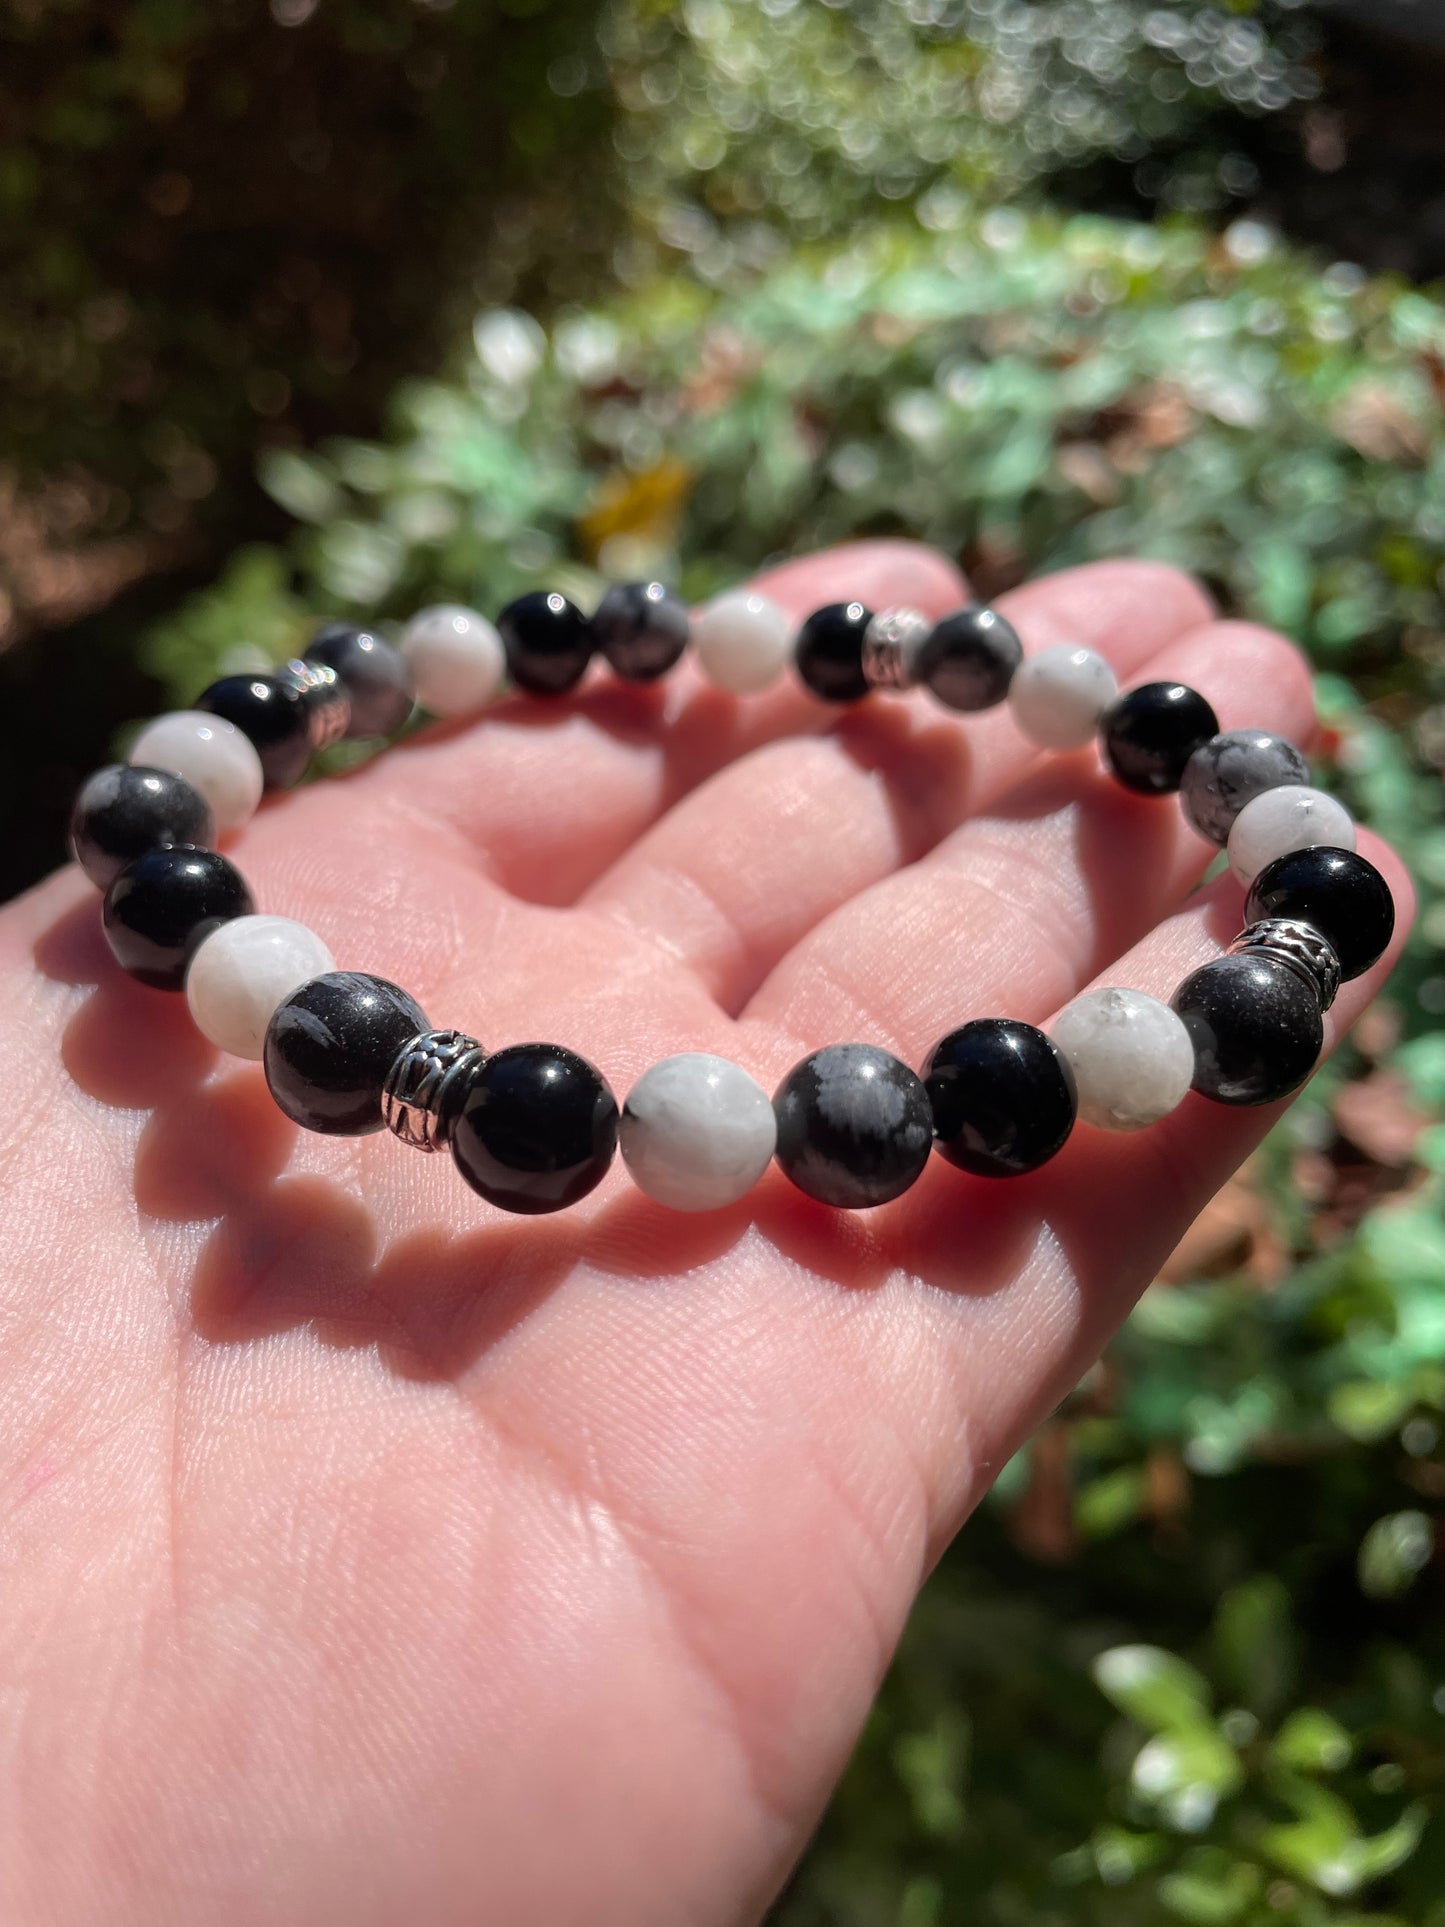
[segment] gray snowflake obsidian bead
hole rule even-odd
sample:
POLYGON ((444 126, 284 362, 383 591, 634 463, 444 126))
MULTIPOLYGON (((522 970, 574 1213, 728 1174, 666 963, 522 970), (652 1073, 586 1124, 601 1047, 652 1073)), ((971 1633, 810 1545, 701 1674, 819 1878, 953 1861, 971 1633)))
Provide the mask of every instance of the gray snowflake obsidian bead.
POLYGON ((1186 819, 1199 834, 1222 848, 1227 843, 1233 823, 1245 806, 1265 792, 1279 788, 1309 785, 1310 770, 1306 759, 1296 747, 1274 733, 1251 729, 1235 729, 1217 734, 1194 751, 1186 765, 1180 787, 1180 803, 1186 819))
POLYGON ((917 657, 932 628, 930 620, 915 608, 901 607, 887 609, 873 616, 864 634, 862 668, 870 687, 902 690, 914 686, 917 657))
POLYGON ((1331 1007, 1338 993, 1342 977, 1340 961, 1332 945, 1313 925, 1296 919, 1276 918, 1261 920, 1247 927, 1229 946, 1229 955, 1261 955, 1273 957, 1286 964, 1316 992, 1323 1012, 1331 1007))
POLYGON ((382 1113, 387 1126, 406 1144, 428 1153, 444 1148, 473 1077, 486 1055, 477 1039, 454 1029, 420 1033, 405 1044, 387 1075, 382 1094, 382 1113))

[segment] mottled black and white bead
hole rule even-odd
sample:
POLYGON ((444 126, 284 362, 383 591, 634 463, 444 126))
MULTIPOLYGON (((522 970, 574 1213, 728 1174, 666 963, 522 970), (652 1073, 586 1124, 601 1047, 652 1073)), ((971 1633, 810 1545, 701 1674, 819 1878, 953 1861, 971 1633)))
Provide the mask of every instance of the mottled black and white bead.
POLYGON ((869 694, 870 684, 864 668, 864 650, 873 612, 857 601, 829 604, 813 612, 803 623, 794 642, 794 661, 799 677, 813 693, 827 701, 844 703, 856 701, 869 694))
POLYGON ((915 679, 947 707, 965 714, 985 710, 1004 701, 1024 654, 1016 630, 994 609, 984 605, 969 605, 939 620, 921 647, 915 665, 915 679))
POLYGON ((1195 750, 1186 764, 1180 785, 1180 805, 1186 820, 1198 834, 1222 848, 1227 842, 1236 817, 1256 797, 1272 789, 1309 784, 1309 766, 1303 754, 1286 739, 1265 730, 1239 729, 1219 733, 1195 750))
POLYGON ((304 775, 312 753, 312 728, 305 697, 293 682, 277 675, 240 674, 223 677, 209 685, 196 702, 196 709, 220 716, 240 730, 255 747, 268 789, 293 787, 304 775))
POLYGON ((537 591, 519 597, 504 608, 496 620, 512 682, 522 691, 543 696, 563 695, 575 687, 584 675, 594 652, 594 632, 589 619, 566 596, 554 591, 537 591))
POLYGON ((1245 917, 1251 923, 1266 919, 1287 919, 1309 924, 1322 933, 1338 957, 1342 976, 1349 981, 1368 970, 1387 949, 1395 927, 1395 905, 1388 884, 1375 866, 1353 850, 1318 846, 1290 852, 1276 859, 1259 873, 1248 894, 1245 917))
POLYGON ((649 581, 614 585, 605 592, 593 616, 592 627, 595 644, 616 674, 628 681, 652 681, 674 668, 687 647, 690 631, 689 609, 683 599, 661 582, 649 581))
POLYGON ((1223 956, 1197 969, 1179 986, 1172 1001, 1191 1038, 1195 1056, 1194 1090, 1225 1104, 1246 1106, 1272 1103, 1294 1092, 1314 1070, 1324 1045, 1320 997, 1300 973, 1280 959, 1255 953, 1223 956))
POLYGON ((203 795, 183 777, 171 771, 134 765, 109 765, 95 772, 80 789, 72 810, 69 829, 70 852, 90 880, 104 890, 129 863, 152 850, 182 844, 205 847, 213 842, 216 832, 213 812, 203 795))
POLYGON ((923 1072, 938 1151, 955 1166, 981 1177, 1013 1177, 1035 1170, 1058 1153, 1073 1130, 1078 1106, 1074 1075, 1066 1057, 1052 1039, 1032 1025, 1011 1019, 978 1019, 948 1034, 934 1049, 923 1072))
POLYGON ((305 659, 333 669, 344 685, 350 702, 346 735, 353 739, 394 735, 406 722, 414 705, 410 676, 401 653, 382 637, 365 628, 343 622, 323 624, 305 650, 305 659))
POLYGON ((552 1044, 523 1044, 508 1047, 485 1058, 472 1074, 452 1123, 449 1141, 454 1162, 465 1181, 488 1202, 515 1213, 538 1214, 568 1207, 593 1190, 605 1175, 616 1150, 619 1123, 617 1102, 601 1073, 579 1054, 552 1044))
POLYGON ((1125 787, 1143 794, 1158 795, 1177 791, 1193 753, 1219 733, 1218 720, 1210 704, 1197 692, 1178 682, 1155 682, 1130 690, 1118 698, 1103 718, 1100 728, 1102 750, 1112 773, 1125 787))
POLYGON ((776 1163, 795 1186, 820 1202, 841 1209, 862 1209, 884 1204, 907 1190, 924 1170, 933 1138, 933 1119, 925 1086, 912 1070, 884 1050, 865 1044, 840 1044, 821 1049, 800 1062, 783 1081, 773 1099, 777 1125, 776 1163))
POLYGON ((228 859, 214 851, 184 845, 154 849, 135 859, 110 882, 103 904, 103 927, 111 951, 125 970, 142 983, 165 990, 182 991, 189 961, 204 939, 222 923, 252 914, 255 906, 244 880, 228 859))
POLYGON ((362 972, 328 972, 303 983, 276 1010, 267 1029, 263 1057, 266 1079, 276 1103, 287 1116, 306 1129, 323 1134, 356 1136, 383 1129, 382 1099, 388 1077, 403 1047, 430 1027, 416 1000, 388 980, 362 972))

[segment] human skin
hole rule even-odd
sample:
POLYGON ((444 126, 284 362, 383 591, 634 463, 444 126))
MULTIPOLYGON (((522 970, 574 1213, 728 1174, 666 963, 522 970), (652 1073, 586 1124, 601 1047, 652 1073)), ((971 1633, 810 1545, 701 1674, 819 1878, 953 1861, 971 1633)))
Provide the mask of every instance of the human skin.
MULTIPOLYGON (((0 1042, 10 1098, 0 1123, 0 1920, 30 1927, 729 1927, 758 1920, 801 1849, 846 1759, 923 1577, 1003 1463, 1091 1362, 1191 1219, 1281 1113, 1187 1102, 1170 1120, 1130 1137, 1080 1127, 1053 1165, 1011 1182, 974 1181, 937 1160, 903 1200, 868 1215, 831 1213, 772 1174, 736 1208, 693 1219, 650 1204, 619 1169, 567 1214, 510 1220, 471 1195, 450 1165, 380 1136, 340 1141, 298 1133, 271 1104, 259 1066, 219 1057, 191 1027, 183 1001, 125 979, 102 942, 96 892, 71 868, 0 913, 0 1042)), ((601 675, 573 701, 505 703, 476 724, 427 731, 353 775, 269 803, 231 848, 263 908, 311 924, 345 968, 377 970, 483 1041, 560 1040, 599 1064, 620 1096, 651 1061, 690 1048, 736 1058, 768 1087, 823 1042, 872 1040, 917 1064, 946 1029, 984 1013, 1042 1021, 1093 980, 1164 996, 1240 926, 1238 885, 1194 889, 1211 855, 1173 806, 1123 792, 1094 757, 1034 752, 1002 711, 959 720, 918 695, 829 712, 793 687, 735 704, 683 669, 662 687, 626 688, 601 675)), ((1290 644, 1214 614, 1195 584, 1156 564, 1107 563, 1043 580, 1001 600, 1031 649, 1068 639, 1100 648, 1126 684, 1171 675, 1203 690, 1226 728, 1254 723, 1308 744, 1313 718, 1307 670, 1290 644)), ((964 595, 952 566, 913 545, 880 542, 785 565, 762 583, 793 614, 844 596, 942 613, 964 595)), ((1326 1025, 1333 1043, 1381 987, 1392 958, 1344 990, 1326 1025)), ((1403 935, 1411 891, 1397 860, 1362 836, 1395 892, 1403 935)))

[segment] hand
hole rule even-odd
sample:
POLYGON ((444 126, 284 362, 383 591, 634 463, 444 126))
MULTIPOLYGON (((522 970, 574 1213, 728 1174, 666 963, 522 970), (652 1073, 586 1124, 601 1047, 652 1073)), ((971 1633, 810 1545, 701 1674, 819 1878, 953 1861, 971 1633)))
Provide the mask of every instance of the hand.
MULTIPOLYGON (((905 1200, 866 1216, 829 1213, 773 1174, 738 1208, 691 1219, 649 1204, 619 1171, 569 1214, 516 1221, 484 1208, 442 1156, 297 1133, 272 1105, 259 1067, 216 1058, 176 998, 127 981, 104 948, 94 890, 69 870, 0 915, 0 1020, 10 1099, 1 1133, 0 1390, 5 1501, 0 1916, 14 1927, 682 1927, 756 1921, 801 1847, 854 1740, 920 1581, 1000 1466, 1093 1359, 1182 1230, 1278 1115, 1189 1101, 1162 1126, 1125 1138, 1081 1128, 1053 1166, 1011 1183, 974 1182, 936 1159, 905 1200)), ((1094 977, 1167 995, 1239 927, 1234 883, 1189 895, 1211 855, 1171 806, 1125 794, 1085 756, 1034 753, 1002 712, 958 722, 922 697, 827 712, 793 688, 736 707, 685 671, 651 690, 599 681, 573 703, 509 703, 473 726, 431 730, 356 773, 266 807, 234 848, 262 908, 307 921, 346 967, 377 970, 483 1041, 560 1040, 596 1061, 620 1095, 651 1061, 689 1047, 735 1057, 768 1087, 817 1044, 870 1039, 917 1064, 943 1032, 974 1014, 1045 1019, 1094 977)), ((1285 642, 1213 616, 1199 589, 1162 566, 1107 563, 1038 582, 1003 601, 1031 647, 1069 638, 1101 648, 1127 682, 1174 675, 1203 689, 1228 727, 1253 722, 1307 742, 1313 719, 1306 667, 1285 642)), ((763 586, 795 614, 846 595, 943 612, 964 593, 942 559, 897 543, 861 545, 779 568, 763 586)), ((1344 990, 1327 1026, 1337 1038, 1380 986, 1390 960, 1344 990)), ((1398 862, 1364 839, 1395 890, 1403 933, 1410 893, 1398 862)))

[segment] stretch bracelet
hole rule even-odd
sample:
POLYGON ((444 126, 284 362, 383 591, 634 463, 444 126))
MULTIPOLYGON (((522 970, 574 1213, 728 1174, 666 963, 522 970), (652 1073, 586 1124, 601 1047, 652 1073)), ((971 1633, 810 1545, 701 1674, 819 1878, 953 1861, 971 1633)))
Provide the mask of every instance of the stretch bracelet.
POLYGON ((1323 1045, 1323 1015, 1340 987, 1384 953, 1395 921, 1386 880, 1355 849, 1354 823, 1339 802, 1311 786, 1301 751, 1265 730, 1223 731, 1205 697, 1175 681, 1119 690, 1109 664, 1092 650, 1060 645, 1028 658, 1002 614, 973 604, 934 622, 915 610, 833 602, 794 627, 763 595, 737 591, 693 616, 674 591, 652 582, 612 586, 590 618, 560 593, 536 592, 510 603, 494 625, 473 610, 445 605, 416 615, 396 647, 368 629, 332 622, 276 674, 223 676, 186 710, 144 728, 125 763, 100 770, 80 790, 70 827, 73 855, 104 893, 103 926, 115 959, 141 983, 186 994, 197 1027, 222 1050, 259 1060, 280 1110, 307 1130, 350 1137, 384 1128, 425 1153, 446 1147, 467 1183, 500 1208, 535 1214, 571 1205, 598 1185, 618 1148, 640 1190, 675 1210, 719 1209, 744 1196, 774 1160, 795 1186, 827 1205, 858 1210, 895 1199, 919 1177, 932 1150, 970 1174, 1005 1178, 1034 1170, 1059 1152, 1077 1122, 1128 1131, 1158 1122, 1194 1090, 1227 1105, 1267 1104, 1294 1091, 1314 1069, 1323 1045), (410 994, 374 974, 337 970, 327 946, 301 923, 257 914, 247 883, 213 843, 248 819, 264 791, 300 781, 314 752, 344 737, 388 737, 420 706, 443 718, 475 713, 505 685, 550 698, 574 689, 597 653, 625 680, 651 681, 673 668, 689 645, 709 679, 736 696, 763 689, 791 668, 817 697, 840 704, 918 686, 960 713, 1007 704, 1021 733, 1040 747, 1076 751, 1097 737, 1105 764, 1127 789, 1156 797, 1177 791, 1190 826, 1226 853, 1247 894, 1246 927, 1226 953, 1189 974, 1168 1004, 1130 987, 1097 988, 1074 999, 1045 1030, 1009 1017, 974 1019, 944 1036, 919 1072, 870 1043, 839 1043, 809 1054, 770 1098, 741 1066, 701 1052, 671 1056, 645 1072, 620 1108, 601 1072, 564 1046, 521 1042, 491 1051, 466 1032, 434 1028, 410 994))

